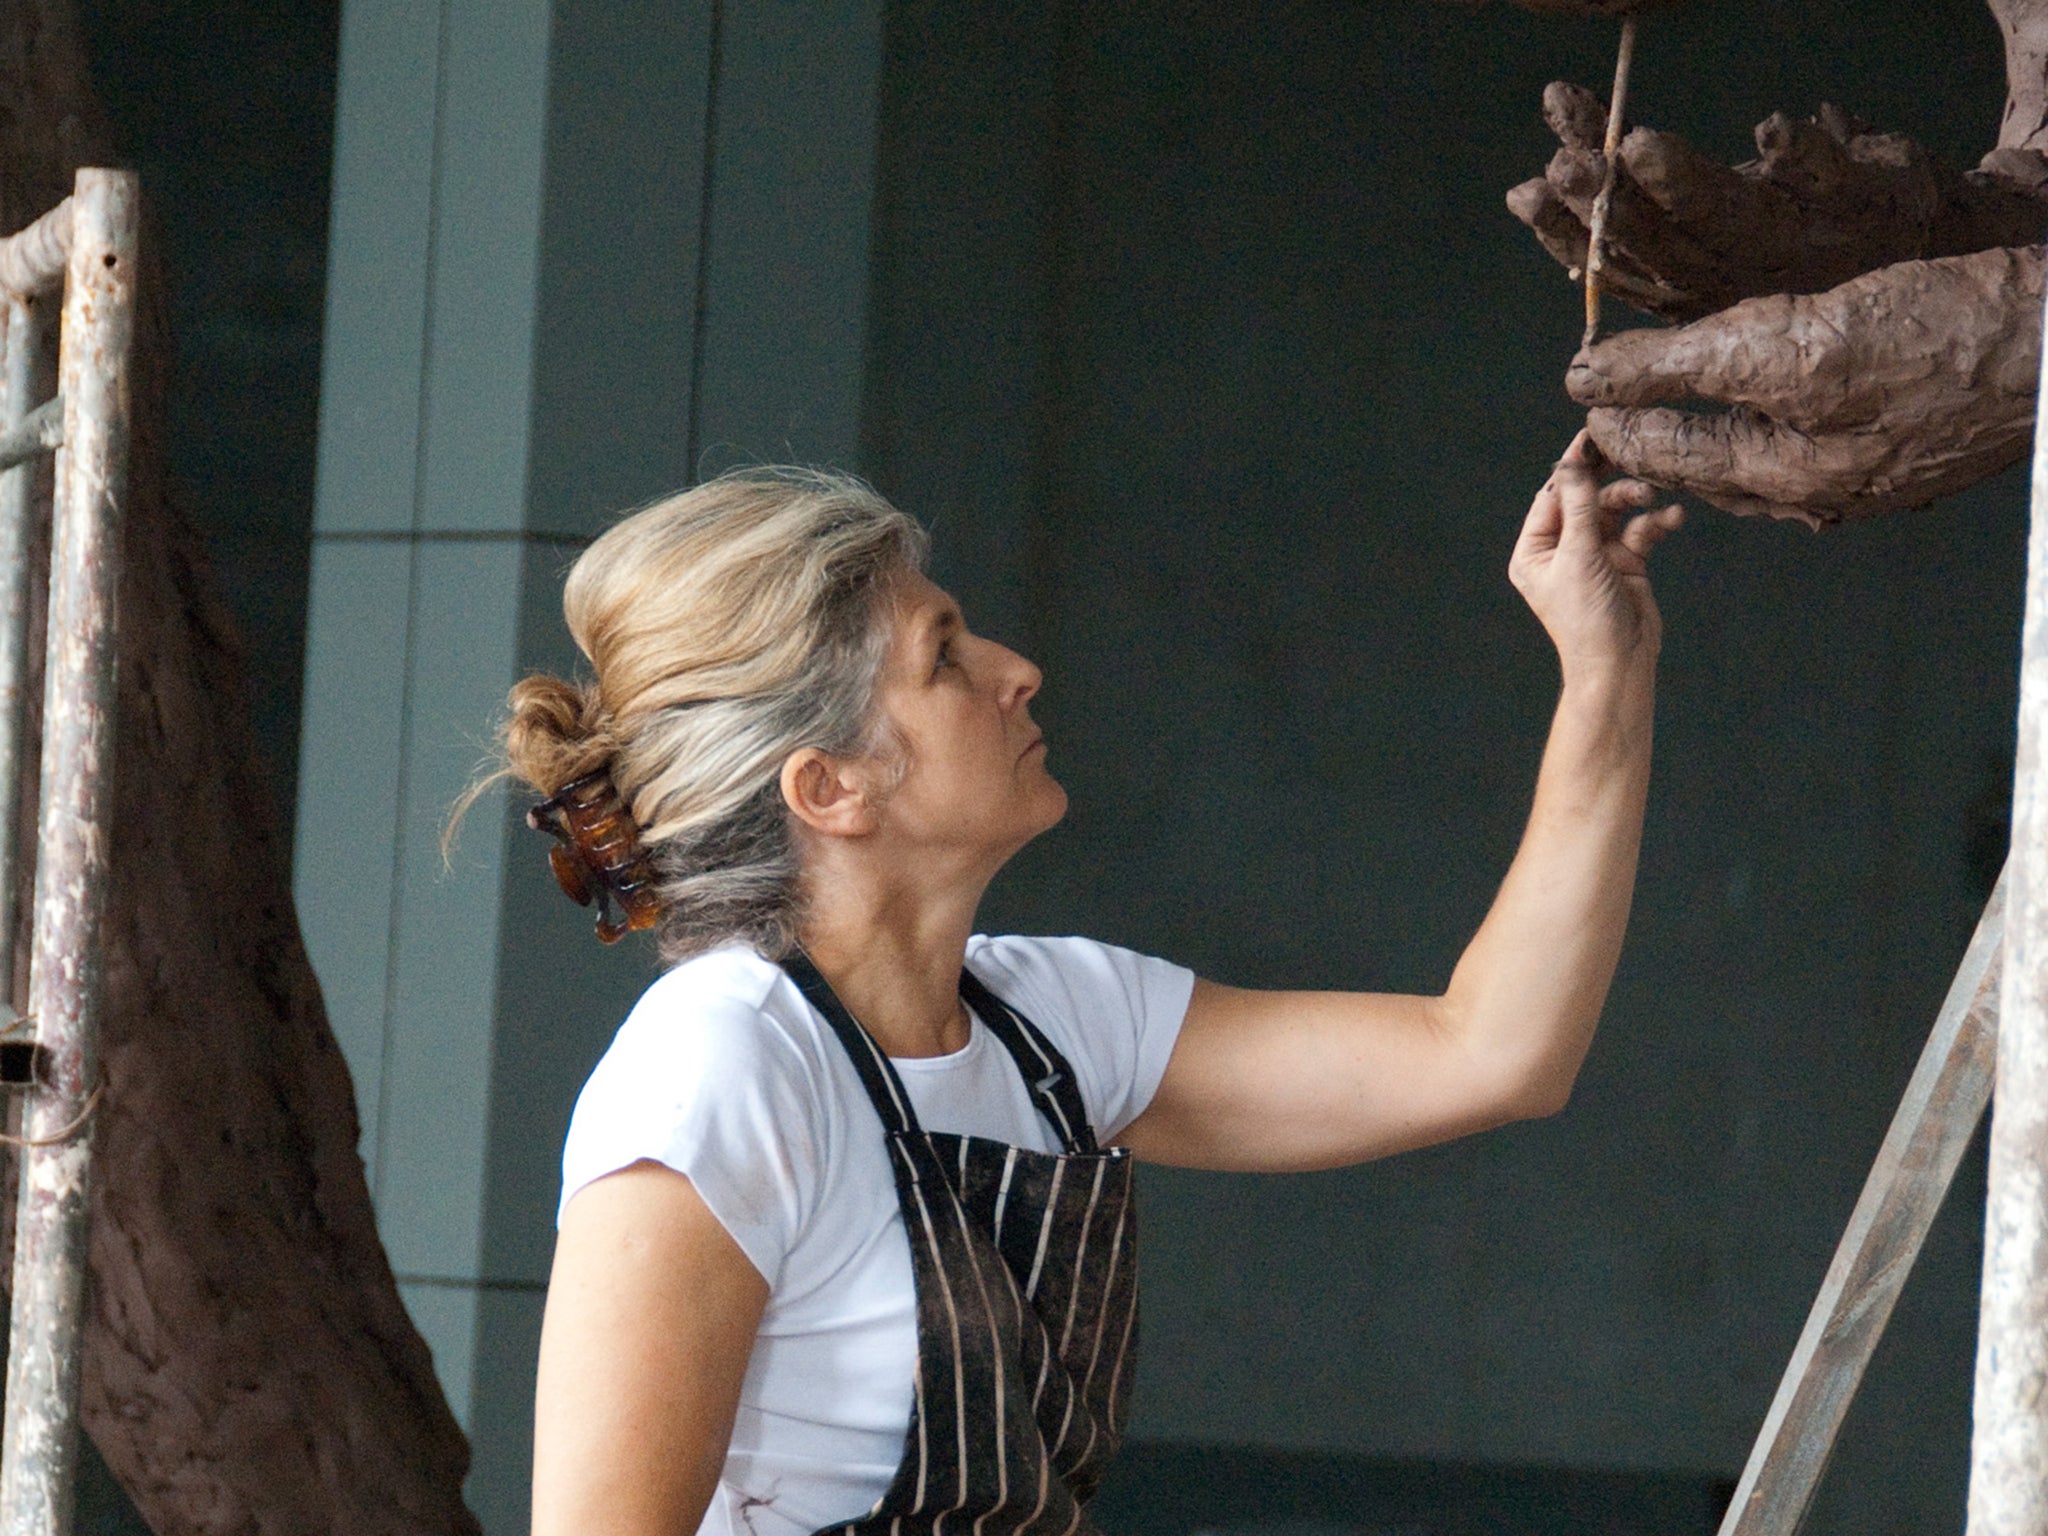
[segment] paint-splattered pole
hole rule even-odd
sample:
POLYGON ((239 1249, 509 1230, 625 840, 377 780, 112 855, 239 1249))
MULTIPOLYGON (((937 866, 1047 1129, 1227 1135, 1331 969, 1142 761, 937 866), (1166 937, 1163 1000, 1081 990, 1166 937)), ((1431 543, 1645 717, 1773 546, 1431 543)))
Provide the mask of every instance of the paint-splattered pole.
POLYGON ((1615 74, 1605 130, 1603 179, 1592 209, 1588 225, 1588 245, 1585 272, 1585 328, 1582 345, 1589 347, 1598 339, 1601 295, 1600 278, 1605 266, 1605 232, 1618 175, 1618 153, 1622 137, 1628 85, 1638 27, 1637 15, 1630 13, 1623 20, 1615 74))
POLYGON ((1990 1148, 1985 1251, 1974 1397, 1967 1536, 2048 1536, 2048 388, 2037 403, 2022 653, 2006 935, 1990 1148))

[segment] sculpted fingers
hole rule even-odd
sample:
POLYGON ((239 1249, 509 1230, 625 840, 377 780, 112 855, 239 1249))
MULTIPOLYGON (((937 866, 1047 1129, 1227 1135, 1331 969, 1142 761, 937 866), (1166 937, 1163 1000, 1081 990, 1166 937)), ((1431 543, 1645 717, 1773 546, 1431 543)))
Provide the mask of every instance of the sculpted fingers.
POLYGON ((1747 407, 1803 432, 1840 432, 1884 423, 1910 436, 1917 425, 1964 425, 1980 416, 1998 422, 2029 407, 2038 375, 2044 259, 2039 247, 1895 264, 1818 295, 1773 295, 1745 301, 1678 330, 1625 332, 1578 354, 1567 372, 1567 389, 1579 403, 1594 406, 1638 406, 1694 398, 1747 407))
POLYGON ((1546 123, 1567 149, 1597 152, 1603 149, 1608 117, 1607 104, 1592 91, 1570 82, 1554 81, 1545 87, 1542 100, 1543 115, 1546 123))
POLYGON ((1813 526, 1921 506, 1964 488, 2025 456, 2030 436, 2027 422, 2003 434, 1953 438, 1945 433, 1904 437, 1888 430, 1810 434, 1739 408, 1718 415, 1695 415, 1668 409, 1628 410, 1601 408, 1589 413, 1589 429, 1600 446, 1624 471, 1738 514, 1794 519, 1813 526))
POLYGON ((1519 184, 1508 192, 1506 200, 1510 212, 1529 229, 1555 261, 1571 270, 1582 270, 1586 259, 1588 237, 1585 225, 1570 209, 1546 177, 1538 176, 1519 184))
POLYGON ((1790 333, 1795 302, 1788 295, 1748 300, 1692 324, 1670 330, 1641 329, 1621 333, 1576 354, 1567 371, 1566 388, 1575 401, 1588 406, 1639 406, 1695 398, 1767 409, 1773 406, 1797 407, 1802 350, 1790 333))
POLYGON ((1691 495, 1736 514, 1792 517, 1814 526, 1831 519, 1809 502, 1832 499, 1840 487, 1817 459, 1812 439, 1745 411, 1704 417, 1667 409, 1626 410, 1603 408, 1589 413, 1589 429, 1604 452, 1630 474, 1691 495))

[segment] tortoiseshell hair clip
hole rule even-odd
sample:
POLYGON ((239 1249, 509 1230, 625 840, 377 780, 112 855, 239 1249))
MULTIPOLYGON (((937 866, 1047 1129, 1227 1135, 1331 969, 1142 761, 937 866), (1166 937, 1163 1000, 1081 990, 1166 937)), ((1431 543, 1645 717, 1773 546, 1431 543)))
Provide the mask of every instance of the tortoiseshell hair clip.
POLYGON ((550 866, 563 891, 581 906, 597 905, 597 935, 603 943, 612 944, 628 932, 656 927, 660 912, 651 858, 639 844, 636 828, 609 775, 601 769, 567 783, 552 796, 530 808, 525 819, 531 828, 549 833, 559 841, 549 851, 550 866), (624 916, 614 919, 611 904, 615 897, 624 916))

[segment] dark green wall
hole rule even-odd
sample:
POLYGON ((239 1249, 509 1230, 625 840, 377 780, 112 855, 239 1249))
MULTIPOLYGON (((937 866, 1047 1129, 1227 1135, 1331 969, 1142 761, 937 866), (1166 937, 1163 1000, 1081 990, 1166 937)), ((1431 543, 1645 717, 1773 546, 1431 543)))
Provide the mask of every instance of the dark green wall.
POLYGON ((314 466, 339 0, 280 6, 269 0, 81 0, 79 8, 96 90, 113 123, 119 151, 140 173, 168 283, 175 356, 169 453, 175 495, 207 536, 221 590, 241 623, 252 713, 287 830, 294 802, 314 466))
MULTIPOLYGON (((986 915, 991 926, 1092 933, 1172 956, 1231 983, 1437 989, 1513 853, 1554 691, 1554 661, 1503 577, 1515 524, 1576 419, 1557 382, 1579 330, 1577 294, 1504 211, 1501 194, 1550 155, 1537 104, 1547 79, 1605 80, 1614 30, 1444 3, 1069 5, 1031 14, 951 0, 906 0, 891 12, 865 467, 937 531, 938 567, 979 621, 1047 666, 1041 713, 1074 811, 1005 878, 986 915)), ((1148 1314, 1137 1423, 1143 1436, 1414 1456, 1734 1475, 1982 900, 1980 851, 2007 782, 2025 491, 2011 476, 1932 512, 1824 535, 1702 512, 1657 561, 1667 627, 1657 772, 1637 913, 1608 1016, 1572 1107, 1561 1118, 1341 1174, 1263 1180, 1148 1171, 1148 1314)), ((1967 163, 1991 144, 2004 87, 1997 35, 1979 0, 1902 6, 1730 3, 1651 16, 1643 26, 1634 115, 1741 158, 1755 119, 1831 99, 1967 163)), ((1905 1530, 1961 1520, 1982 1174, 1972 1167, 1911 1288, 1842 1447, 1816 1529, 1905 1530)))

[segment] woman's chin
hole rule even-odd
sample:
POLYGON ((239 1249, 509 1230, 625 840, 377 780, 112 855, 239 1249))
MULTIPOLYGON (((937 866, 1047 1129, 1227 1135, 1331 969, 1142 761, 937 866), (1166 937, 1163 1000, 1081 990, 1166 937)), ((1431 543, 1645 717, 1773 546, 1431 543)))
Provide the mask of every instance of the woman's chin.
POLYGON ((1063 820, 1068 809, 1069 801, 1065 788, 1047 774, 1048 797, 1048 813, 1039 832, 1049 830, 1063 820))

